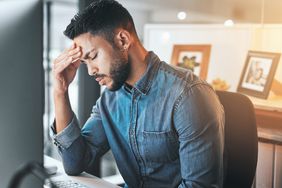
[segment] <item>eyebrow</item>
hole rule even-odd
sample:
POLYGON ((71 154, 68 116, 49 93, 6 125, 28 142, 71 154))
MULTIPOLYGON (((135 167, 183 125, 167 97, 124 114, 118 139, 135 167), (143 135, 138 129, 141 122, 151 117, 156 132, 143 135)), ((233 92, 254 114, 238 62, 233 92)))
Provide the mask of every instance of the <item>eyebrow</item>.
POLYGON ((87 59, 88 57, 91 52, 95 51, 95 48, 93 48, 93 49, 86 53, 82 59, 83 61, 83 59, 87 59))

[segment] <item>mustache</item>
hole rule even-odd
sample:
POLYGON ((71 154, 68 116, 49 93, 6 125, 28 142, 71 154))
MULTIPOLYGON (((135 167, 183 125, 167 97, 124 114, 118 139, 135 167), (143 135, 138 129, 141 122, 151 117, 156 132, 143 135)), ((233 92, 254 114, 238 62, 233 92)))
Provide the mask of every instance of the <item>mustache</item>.
POLYGON ((105 77, 107 75, 104 74, 94 73, 92 76, 96 79, 101 77, 105 77))

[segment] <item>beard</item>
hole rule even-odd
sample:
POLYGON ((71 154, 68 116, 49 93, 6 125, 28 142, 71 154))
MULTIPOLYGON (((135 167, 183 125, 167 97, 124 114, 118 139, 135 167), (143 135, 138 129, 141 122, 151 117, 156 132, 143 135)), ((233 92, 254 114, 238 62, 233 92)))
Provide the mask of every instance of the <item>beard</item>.
POLYGON ((112 80, 112 84, 111 85, 108 89, 111 91, 116 91, 120 89, 127 79, 129 75, 130 71, 130 65, 127 59, 125 58, 119 58, 115 60, 115 61, 112 65, 110 69, 110 76, 112 80))
POLYGON ((113 57, 113 61, 112 61, 110 66, 109 75, 96 73, 95 75, 92 75, 96 78, 100 78, 98 77, 104 78, 102 77, 107 77, 111 79, 111 84, 106 87, 111 91, 115 91, 119 90, 126 81, 128 79, 130 72, 130 64, 127 56, 121 52, 120 53, 120 49, 115 45, 113 45, 113 47, 114 51, 112 55, 113 57))

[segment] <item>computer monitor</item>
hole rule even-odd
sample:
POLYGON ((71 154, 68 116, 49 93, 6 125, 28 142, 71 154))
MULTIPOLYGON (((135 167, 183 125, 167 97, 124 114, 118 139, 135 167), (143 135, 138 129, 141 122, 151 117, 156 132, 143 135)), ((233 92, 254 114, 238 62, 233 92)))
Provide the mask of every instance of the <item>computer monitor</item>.
MULTIPOLYGON (((43 122, 44 100, 43 53, 43 4, 41 0, 0 0, 0 186, 6 188, 12 176, 19 167, 25 164, 29 161, 34 161, 43 162, 43 122)), ((42 182, 33 176, 28 176, 24 178, 20 187, 29 188, 33 188, 42 187, 42 182)))

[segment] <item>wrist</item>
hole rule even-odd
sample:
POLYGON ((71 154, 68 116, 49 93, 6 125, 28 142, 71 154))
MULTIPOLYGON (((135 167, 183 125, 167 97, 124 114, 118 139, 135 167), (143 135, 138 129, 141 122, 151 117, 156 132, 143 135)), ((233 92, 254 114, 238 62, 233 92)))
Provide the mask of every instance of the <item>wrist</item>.
POLYGON ((60 89, 54 89, 54 92, 53 93, 55 98, 62 97, 66 97, 68 94, 68 89, 62 89, 64 90, 60 89))

